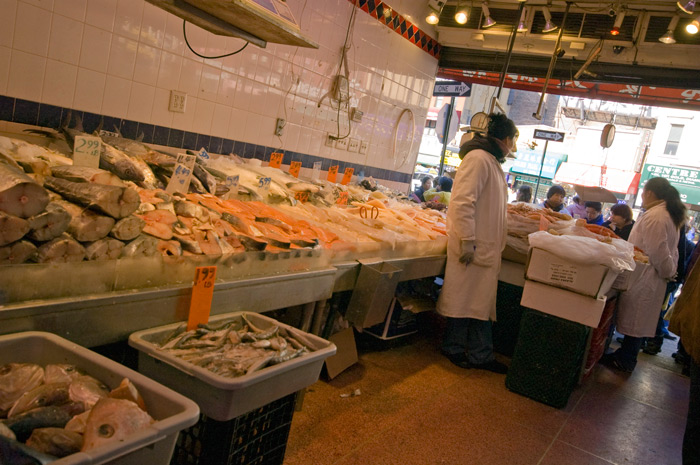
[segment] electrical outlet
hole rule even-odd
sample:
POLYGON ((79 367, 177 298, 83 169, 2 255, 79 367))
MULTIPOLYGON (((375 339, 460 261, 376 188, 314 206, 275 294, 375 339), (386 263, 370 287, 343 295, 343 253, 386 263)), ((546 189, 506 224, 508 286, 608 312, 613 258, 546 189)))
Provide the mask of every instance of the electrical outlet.
POLYGON ((366 154, 368 149, 368 142, 363 140, 361 141, 360 142, 359 153, 362 154, 366 154))
POLYGON ((184 113, 186 107, 187 93, 178 91, 172 89, 170 93, 169 106, 169 111, 173 112, 184 113))
POLYGON ((325 146, 330 147, 334 147, 334 143, 335 141, 332 136, 328 133, 326 133, 325 146))
POLYGON ((286 120, 282 118, 278 118, 276 122, 276 127, 274 133, 277 136, 282 136, 283 134, 283 130, 286 123, 286 120))
POLYGON ((342 139, 340 139, 336 140, 335 145, 336 148, 342 150, 347 150, 348 143, 348 139, 346 138, 342 139))
POLYGON ((361 111, 356 107, 352 107, 351 110, 351 120, 355 122, 362 122, 363 112, 361 111))
POLYGON ((348 148, 346 149, 350 152, 358 152, 359 148, 359 144, 360 145, 358 140, 353 138, 350 138, 348 144, 348 148))

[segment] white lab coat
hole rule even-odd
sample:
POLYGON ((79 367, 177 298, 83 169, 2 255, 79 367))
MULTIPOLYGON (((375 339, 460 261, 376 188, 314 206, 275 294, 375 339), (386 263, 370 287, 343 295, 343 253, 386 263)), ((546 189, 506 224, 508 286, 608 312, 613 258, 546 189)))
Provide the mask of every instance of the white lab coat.
POLYGON ((655 331, 664 300, 667 282, 675 275, 678 261, 678 248, 679 232, 667 211, 665 202, 661 202, 644 213, 634 225, 629 237, 629 242, 641 249, 648 255, 650 266, 646 268, 641 277, 626 291, 620 295, 616 324, 617 330, 622 334, 635 337, 655 337, 655 331))
POLYGON ((447 230, 448 236, 447 259, 444 283, 437 305, 438 312, 445 316, 459 318, 473 318, 481 320, 496 320, 496 298, 498 278, 501 262, 501 254, 505 246, 507 230, 506 210, 507 198, 507 186, 501 166, 493 155, 481 149, 476 149, 467 153, 456 174, 447 216, 447 230), (459 262, 462 240, 474 240, 476 246, 474 260, 469 266, 459 262))

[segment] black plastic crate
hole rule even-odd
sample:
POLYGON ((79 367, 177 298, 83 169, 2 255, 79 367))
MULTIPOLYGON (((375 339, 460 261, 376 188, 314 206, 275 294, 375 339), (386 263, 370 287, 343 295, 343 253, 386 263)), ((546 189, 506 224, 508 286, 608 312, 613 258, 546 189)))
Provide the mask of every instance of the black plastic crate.
POLYGON ((520 329, 521 319, 525 308, 520 305, 523 292, 523 287, 499 281, 497 293, 497 319, 493 324, 493 342, 495 351, 508 357, 512 357, 514 352, 520 329))
POLYGON ((585 351, 589 328, 580 324, 536 311, 528 309, 523 313, 518 341, 506 379, 506 387, 510 390, 556 408, 565 407, 577 382, 581 368, 585 351))
POLYGON ((296 392, 243 415, 227 421, 217 421, 202 415, 197 424, 180 432, 170 465, 283 465, 285 452, 296 401, 296 392))

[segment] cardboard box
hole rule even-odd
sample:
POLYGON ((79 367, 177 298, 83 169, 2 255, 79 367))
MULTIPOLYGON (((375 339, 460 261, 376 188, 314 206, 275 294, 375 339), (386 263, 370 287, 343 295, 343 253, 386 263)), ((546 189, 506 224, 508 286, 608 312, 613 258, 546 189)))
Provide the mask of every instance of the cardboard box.
POLYGON ((527 262, 528 255, 524 253, 519 252, 509 245, 506 245, 502 253, 502 259, 517 263, 524 264, 527 262))
POLYGON ((641 263, 636 263, 635 270, 631 271, 624 271, 620 273, 612 285, 612 289, 621 291, 625 291, 629 289, 639 279, 650 265, 641 263))
POLYGON ((362 328, 370 327, 385 321, 390 304, 395 294, 402 270, 379 259, 358 260, 362 265, 344 318, 353 325, 362 328))
POLYGON ((604 296, 610 289, 618 274, 609 268, 602 265, 586 265, 574 263, 542 249, 531 248, 526 269, 526 279, 562 288, 591 297, 598 298, 604 296))
POLYGON ((333 379, 349 367, 357 363, 358 357, 353 328, 350 327, 339 332, 328 338, 337 348, 336 354, 325 359, 326 368, 329 379, 333 379))
POLYGON ((606 297, 593 298, 556 287, 532 281, 526 280, 520 305, 594 328, 598 327, 606 302, 606 297))

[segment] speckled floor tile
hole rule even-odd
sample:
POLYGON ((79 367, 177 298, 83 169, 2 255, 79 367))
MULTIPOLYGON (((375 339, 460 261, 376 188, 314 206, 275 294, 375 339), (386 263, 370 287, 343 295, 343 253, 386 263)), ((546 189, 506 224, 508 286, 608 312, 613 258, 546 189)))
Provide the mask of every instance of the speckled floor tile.
POLYGON ((565 443, 560 441, 556 441, 547 452, 543 460, 537 465, 615 465, 608 461, 565 443))

